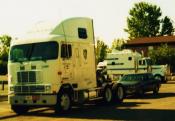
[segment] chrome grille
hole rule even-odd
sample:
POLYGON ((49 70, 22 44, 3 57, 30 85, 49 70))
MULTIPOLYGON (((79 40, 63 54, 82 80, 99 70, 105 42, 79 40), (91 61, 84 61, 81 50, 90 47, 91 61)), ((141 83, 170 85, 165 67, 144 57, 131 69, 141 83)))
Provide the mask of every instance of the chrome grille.
POLYGON ((14 86, 14 92, 19 93, 17 92, 21 92, 25 93, 26 91, 26 93, 35 92, 45 92, 45 86, 39 85, 37 86, 14 86))
POLYGON ((17 72, 17 81, 20 83, 35 83, 36 81, 36 71, 24 71, 22 72, 17 72))
POLYGON ((34 71, 30 71, 29 74, 29 82, 36 82, 36 73, 34 71))

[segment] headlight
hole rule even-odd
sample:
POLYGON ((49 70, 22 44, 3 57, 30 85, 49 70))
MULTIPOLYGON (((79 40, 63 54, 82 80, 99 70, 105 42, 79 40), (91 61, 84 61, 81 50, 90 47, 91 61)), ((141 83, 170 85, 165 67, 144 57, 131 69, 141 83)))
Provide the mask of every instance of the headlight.
POLYGON ((45 89, 47 92, 51 90, 51 86, 46 86, 45 89))

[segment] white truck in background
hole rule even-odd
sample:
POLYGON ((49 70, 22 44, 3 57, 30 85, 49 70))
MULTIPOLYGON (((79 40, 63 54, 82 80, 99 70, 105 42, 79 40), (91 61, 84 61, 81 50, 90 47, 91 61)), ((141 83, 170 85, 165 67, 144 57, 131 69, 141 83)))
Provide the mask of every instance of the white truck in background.
MULTIPOLYGON (((103 62, 106 66, 108 78, 109 78, 112 80, 118 80, 119 77, 125 74, 140 73, 144 73, 149 72, 153 73, 154 77, 159 80, 163 82, 166 81, 165 78, 167 71, 167 65, 152 65, 152 62, 150 58, 148 57, 142 57, 142 55, 141 54, 137 52, 133 52, 132 50, 123 50, 121 51, 115 50, 111 53, 108 53, 106 58, 104 62, 103 62)), ((104 64, 100 63, 99 62, 98 67, 99 67, 104 64)))
POLYGON ((10 48, 8 67, 8 73, 9 93, 8 97, 10 105, 12 110, 18 114, 26 113, 31 107, 40 106, 53 106, 56 112, 65 112, 70 109, 72 104, 77 103, 83 103, 87 101, 102 99, 108 103, 115 100, 117 104, 119 102, 123 102, 124 95, 124 91, 123 87, 119 86, 115 81, 107 80, 102 80, 102 75, 97 71, 96 73, 95 51, 94 32, 92 19, 88 18, 71 18, 63 21, 52 29, 46 34, 42 34, 42 30, 48 30, 46 29, 39 30, 39 28, 34 32, 35 36, 29 35, 29 37, 21 38, 12 41, 10 48))

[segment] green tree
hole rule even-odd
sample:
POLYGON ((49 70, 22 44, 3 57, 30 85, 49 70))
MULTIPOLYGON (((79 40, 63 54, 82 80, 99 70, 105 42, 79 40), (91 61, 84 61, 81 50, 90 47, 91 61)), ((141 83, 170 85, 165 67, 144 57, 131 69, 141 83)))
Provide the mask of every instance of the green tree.
POLYGON ((142 37, 150 37, 162 35, 171 35, 173 31, 172 30, 172 24, 170 20, 167 16, 162 20, 161 17, 162 13, 160 7, 144 2, 139 2, 141 3, 136 3, 133 8, 129 11, 129 15, 130 15, 127 19, 127 28, 123 30, 125 30, 129 35, 129 38, 132 39, 142 37), (162 30, 159 29, 162 28, 162 30), (163 27, 160 27, 161 26, 163 27))
POLYGON ((175 71, 174 68, 175 70, 175 62, 173 61, 175 58, 175 49, 170 47, 166 44, 164 44, 162 45, 156 49, 152 50, 149 51, 149 55, 153 61, 154 64, 167 64, 171 67, 171 71, 175 71))
POLYGON ((173 35, 174 30, 173 25, 169 17, 165 16, 165 17, 166 18, 162 19, 162 23, 160 35, 163 35, 161 36, 166 35, 173 35))
POLYGON ((97 37, 96 51, 96 57, 97 63, 100 62, 102 62, 105 58, 108 50, 108 46, 101 40, 98 38, 97 37))
POLYGON ((12 38, 11 37, 7 35, 4 35, 0 37, 1 42, 3 46, 10 47, 10 43, 12 38))
POLYGON ((122 37, 121 39, 119 38, 120 39, 115 39, 113 40, 111 49, 114 49, 121 50, 123 45, 125 42, 125 41, 122 37))
POLYGON ((9 50, 11 39, 11 37, 7 35, 2 35, 4 36, 0 36, 0 46, 1 44, 0 49, 0 75, 1 75, 4 74, 2 75, 7 74, 7 68, 8 56, 9 50))

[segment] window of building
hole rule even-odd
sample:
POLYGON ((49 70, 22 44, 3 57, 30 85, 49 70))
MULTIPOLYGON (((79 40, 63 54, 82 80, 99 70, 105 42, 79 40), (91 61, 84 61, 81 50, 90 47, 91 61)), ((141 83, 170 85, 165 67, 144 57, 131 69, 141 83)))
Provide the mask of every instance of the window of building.
POLYGON ((115 62, 112 62, 112 65, 115 65, 115 62))
POLYGON ((62 44, 61 47, 61 57, 64 58, 70 58, 72 55, 72 46, 69 44, 62 44))
POLYGON ((78 28, 78 34, 79 38, 84 39, 88 38, 87 37, 87 32, 86 28, 78 28))

